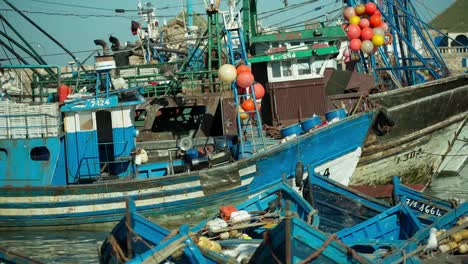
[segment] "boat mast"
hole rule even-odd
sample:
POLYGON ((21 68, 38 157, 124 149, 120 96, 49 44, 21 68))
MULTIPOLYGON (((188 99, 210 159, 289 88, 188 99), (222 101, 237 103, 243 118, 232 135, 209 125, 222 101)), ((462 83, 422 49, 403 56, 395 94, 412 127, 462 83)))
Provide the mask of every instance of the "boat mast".
POLYGON ((24 14, 7 0, 2 0, 20 15, 35 27, 50 39, 71 56, 74 61, 80 66, 82 70, 86 70, 85 69, 81 64, 78 59, 74 54, 61 44, 61 43, 48 33, 41 27, 24 14))

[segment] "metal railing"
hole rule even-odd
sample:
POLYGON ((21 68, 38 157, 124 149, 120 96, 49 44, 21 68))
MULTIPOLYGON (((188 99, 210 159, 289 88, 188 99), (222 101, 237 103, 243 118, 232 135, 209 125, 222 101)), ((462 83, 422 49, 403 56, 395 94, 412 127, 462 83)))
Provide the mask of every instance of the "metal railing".
POLYGON ((451 54, 455 55, 462 54, 467 54, 468 52, 468 47, 460 46, 456 46, 454 47, 438 47, 439 50, 441 54, 451 54))

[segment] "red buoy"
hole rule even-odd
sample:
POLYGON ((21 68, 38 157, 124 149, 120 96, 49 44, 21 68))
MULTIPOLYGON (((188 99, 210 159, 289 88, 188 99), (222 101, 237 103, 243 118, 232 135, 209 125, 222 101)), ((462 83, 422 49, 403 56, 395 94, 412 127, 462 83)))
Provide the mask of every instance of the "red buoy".
POLYGON ((249 72, 241 72, 237 77, 237 83, 238 87, 248 87, 252 85, 254 81, 254 76, 249 72))
POLYGON ((370 22, 371 27, 378 27, 382 24, 382 20, 380 15, 377 15, 375 14, 371 16, 369 20, 370 22))
MULTIPOLYGON (((260 99, 264 97, 265 93, 265 90, 262 84, 258 83, 255 83, 254 86, 253 91, 254 89, 255 97, 256 99, 260 99)), ((248 88, 249 93, 250 93, 250 89, 248 88)))
POLYGON ((245 65, 241 65, 237 67, 237 73, 238 75, 243 72, 251 72, 251 68, 249 66, 245 65))
POLYGON ((242 108, 246 111, 253 111, 255 110, 255 106, 253 100, 249 99, 247 100, 245 100, 242 104, 242 108))

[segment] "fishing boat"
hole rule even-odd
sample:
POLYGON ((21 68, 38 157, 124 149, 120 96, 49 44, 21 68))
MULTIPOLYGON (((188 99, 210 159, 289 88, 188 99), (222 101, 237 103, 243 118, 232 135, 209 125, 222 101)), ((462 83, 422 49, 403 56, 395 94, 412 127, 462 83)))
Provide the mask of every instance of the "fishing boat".
MULTIPOLYGON (((436 46, 424 33, 429 27, 418 16, 412 0, 405 0, 403 4, 373 1, 386 23, 385 44, 366 54, 358 49, 350 52, 350 46, 347 41, 350 37, 346 16, 344 20, 345 33, 338 28, 328 27, 319 27, 314 30, 298 30, 290 32, 255 32, 257 23, 254 11, 250 11, 252 20, 244 27, 253 32, 250 37, 254 57, 249 60, 253 63, 252 70, 261 76, 272 106, 265 119, 276 125, 284 123, 301 121, 312 114, 323 115, 344 105, 348 114, 378 106, 383 106, 387 108, 386 122, 374 125, 374 132, 367 137, 365 146, 359 156, 359 167, 347 178, 341 179, 340 183, 347 185, 359 185, 368 186, 390 184, 394 175, 399 175, 404 183, 428 185, 466 121, 468 110, 465 100, 468 94, 468 82, 466 74, 452 76, 436 46), (337 65, 344 60, 346 71, 340 70, 337 65), (401 25, 410 25, 415 31, 409 30, 401 25), (291 110, 291 100, 295 101, 291 110)), ((314 168, 322 175, 334 175, 326 166, 314 168)), ((360 1, 346 1, 349 9, 357 5, 360 1)), ((243 10, 256 10, 255 3, 243 10)))
POLYGON ((145 261, 156 261, 155 257, 159 257, 158 261, 168 260, 180 263, 210 263, 213 259, 219 263, 234 263, 239 256, 225 254, 227 249, 237 247, 241 244, 255 248, 260 244, 263 232, 272 228, 284 218, 287 214, 296 216, 314 226, 318 226, 319 218, 313 215, 314 209, 294 190, 285 183, 280 183, 234 207, 221 207, 219 214, 200 223, 191 229, 189 234, 188 226, 184 225, 177 229, 172 231, 160 226, 136 212, 134 203, 129 200, 126 215, 113 229, 100 248, 100 263, 146 263, 145 261), (233 237, 214 240, 218 247, 212 246, 212 242, 208 243, 214 237, 218 237, 223 233, 228 233, 233 237), (176 258, 170 256, 184 247, 182 257, 176 258), (239 212, 248 212, 248 218, 239 212), (197 240, 197 245, 193 242, 197 240))
POLYGON ((189 235, 189 229, 187 225, 182 226, 173 232, 152 222, 136 212, 134 203, 130 198, 127 202, 127 212, 125 216, 113 229, 101 246, 99 252, 99 263, 160 263, 164 261, 174 261, 174 257, 181 263, 211 263, 202 254, 189 235), (178 251, 180 251, 177 257, 171 256, 178 251))
MULTIPOLYGON (((340 230, 336 234, 337 238, 354 250, 358 253, 362 254, 369 258, 373 259, 373 263, 381 263, 389 253, 398 252, 403 256, 404 254, 403 250, 414 250, 418 246, 414 243, 410 243, 406 244, 409 239, 424 227, 415 214, 406 204, 400 204, 390 208, 378 215, 354 226, 340 230)), ((411 257, 406 260, 410 261, 411 257)))
POLYGON ((250 260, 250 263, 308 263, 312 262, 321 263, 373 263, 373 262, 357 253, 345 244, 338 240, 336 236, 322 232, 312 227, 297 217, 292 217, 284 220, 275 228, 267 232, 264 240, 250 260))
MULTIPOLYGON (((409 259, 414 259, 413 256, 420 257, 420 253, 424 250, 432 234, 437 241, 438 249, 442 249, 441 246, 447 244, 447 238, 467 228, 468 224, 466 220, 468 213, 468 203, 465 202, 458 207, 445 214, 432 224, 416 232, 409 240, 405 241, 402 247, 405 251, 404 256, 399 252, 397 252, 387 255, 384 263, 401 263, 409 259), (414 243, 418 246, 414 249, 414 243)), ((446 252, 452 252, 458 248, 462 243, 458 240, 453 247, 445 246, 449 248, 442 251, 446 252)), ((463 254, 459 260, 463 261, 463 254)), ((412 263, 422 263, 420 261, 412 263)), ((466 261, 466 254, 465 259, 466 261)))
POLYGON ((386 107, 389 116, 396 124, 383 135, 371 135, 367 139, 357 168, 350 180, 349 185, 378 185, 391 183, 392 177, 397 174, 404 183, 427 185, 431 182, 432 176, 438 169, 447 154, 467 121, 468 109, 464 99, 468 97, 468 75, 462 74, 428 82, 414 86, 371 95, 368 100, 378 105, 386 107))
POLYGON ((408 187, 401 184, 398 177, 394 177, 394 200, 387 201, 379 199, 369 196, 364 193, 341 184, 329 178, 323 176, 317 173, 310 173, 299 187, 302 188, 303 196, 317 211, 320 218, 320 229, 326 232, 333 233, 346 228, 354 226, 375 216, 389 209, 392 205, 396 206, 403 202, 413 211, 423 225, 429 225, 433 223, 446 213, 458 207, 456 205, 441 199, 423 194, 408 187))
POLYGON ((455 201, 450 202, 442 199, 419 192, 408 187, 402 184, 399 177, 393 176, 393 195, 394 203, 404 202, 406 204, 413 210, 420 214, 424 214, 437 217, 440 217, 458 206, 457 202, 455 201))
POLYGON ((310 173, 304 181, 303 190, 303 196, 317 211, 320 218, 320 224, 319 229, 325 232, 334 233, 348 227, 354 226, 379 214, 391 207, 391 205, 383 201, 376 199, 354 190, 326 177, 322 176, 317 173, 310 173))
MULTIPOLYGON (((217 150, 213 156, 196 158, 190 155, 190 148, 180 148, 172 160, 142 163, 145 158, 135 146, 136 131, 133 116, 135 106, 145 101, 137 88, 113 90, 107 85, 102 86, 96 85, 95 93, 64 102, 60 107, 57 103, 35 105, 3 101, 0 109, 8 111, 1 114, 3 136, 0 147, 0 224, 1 228, 50 227, 67 226, 74 229, 81 225, 118 221, 125 210, 125 198, 130 197, 135 200, 139 213, 156 217, 159 223, 184 223, 188 220, 195 221, 221 205, 243 200, 294 174, 297 167, 319 164, 342 158, 361 147, 375 116, 374 111, 342 119, 326 126, 303 133, 299 132, 271 147, 254 152, 246 139, 234 145, 232 152, 226 147, 217 150), (17 166, 19 161, 24 166, 17 166)), ((99 79, 104 84, 108 80, 109 69, 101 69, 99 79)))

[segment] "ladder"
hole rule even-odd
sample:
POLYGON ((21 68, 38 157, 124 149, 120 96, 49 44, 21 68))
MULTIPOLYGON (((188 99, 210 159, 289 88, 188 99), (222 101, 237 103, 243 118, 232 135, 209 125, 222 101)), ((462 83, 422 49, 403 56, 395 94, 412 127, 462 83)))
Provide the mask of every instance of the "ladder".
MULTIPOLYGON (((255 85, 251 85, 249 93, 240 94, 235 80, 231 85, 231 86, 234 97, 234 103, 237 114, 236 120, 237 124, 237 130, 239 139, 238 155, 240 160, 245 157, 249 150, 254 153, 260 151, 266 147, 262 125, 261 115, 258 108, 257 101, 253 87, 255 85), (254 101, 254 110, 242 113, 238 110, 244 101, 249 99, 254 101), (248 114, 248 118, 244 120, 241 119, 241 114, 245 114, 248 114)), ((243 32, 239 22, 237 18, 240 18, 240 14, 233 18, 233 12, 230 13, 223 13, 224 29, 226 38, 226 46, 229 56, 229 62, 233 65, 244 63, 245 65, 249 65, 243 32)))

